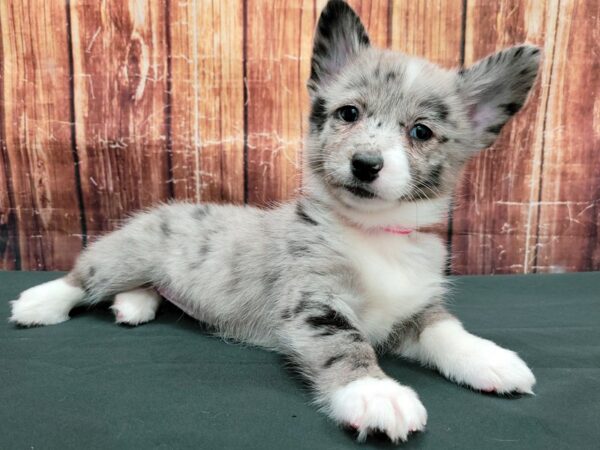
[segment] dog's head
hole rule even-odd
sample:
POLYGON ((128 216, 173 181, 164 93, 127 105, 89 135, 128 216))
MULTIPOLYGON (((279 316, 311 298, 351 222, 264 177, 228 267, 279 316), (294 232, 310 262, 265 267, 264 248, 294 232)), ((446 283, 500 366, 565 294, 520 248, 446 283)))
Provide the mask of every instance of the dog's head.
POLYGON ((447 70, 429 62, 400 53, 372 47, 364 27, 354 11, 343 1, 330 0, 321 14, 316 31, 308 88, 311 97, 310 128, 306 152, 307 187, 326 198, 348 216, 361 223, 410 222, 409 214, 420 224, 436 222, 439 212, 445 209, 462 166, 475 152, 492 144, 505 124, 523 105, 536 77, 540 56, 538 47, 523 45, 509 48, 490 56, 463 70, 447 70))

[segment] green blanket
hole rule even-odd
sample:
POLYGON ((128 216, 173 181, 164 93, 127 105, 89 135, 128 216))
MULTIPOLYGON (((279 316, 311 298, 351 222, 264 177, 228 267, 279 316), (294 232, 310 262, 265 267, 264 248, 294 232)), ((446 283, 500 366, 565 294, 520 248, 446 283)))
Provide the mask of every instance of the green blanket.
MULTIPOLYGON (((356 444, 352 433, 335 427, 310 404, 311 398, 305 385, 286 369, 279 355, 209 336, 201 326, 169 304, 163 304, 155 321, 136 328, 115 325, 106 304, 89 311, 74 311, 71 321, 56 326, 22 329, 7 323, 9 303, 24 288, 54 278, 58 273, 0 273, 0 449, 182 448, 221 449, 231 448, 282 449, 320 449, 393 447, 381 436, 367 439, 367 445, 356 444)), ((600 273, 558 275, 463 277, 455 279, 451 305, 469 330, 518 352, 532 368, 538 380, 535 397, 503 398, 478 393, 453 385, 434 372, 390 357, 383 357, 381 363, 387 374, 416 389, 429 413, 427 432, 412 436, 404 448, 474 448, 571 449, 600 448, 600 273)))

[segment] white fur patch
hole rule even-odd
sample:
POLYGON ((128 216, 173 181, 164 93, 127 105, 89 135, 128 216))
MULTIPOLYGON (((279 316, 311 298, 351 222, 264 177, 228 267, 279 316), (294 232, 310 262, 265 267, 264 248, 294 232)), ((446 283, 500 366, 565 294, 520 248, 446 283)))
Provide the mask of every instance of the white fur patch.
POLYGON ((153 288, 139 288, 117 294, 111 308, 115 315, 116 323, 120 323, 132 325, 136 325, 151 321, 155 318, 155 314, 161 302, 161 297, 153 288))
POLYGON ((429 199, 410 202, 394 202, 390 207, 390 202, 377 199, 368 199, 372 206, 366 206, 364 200, 360 208, 341 207, 340 213, 353 223, 368 228, 382 226, 401 226, 409 228, 416 228, 433 225, 441 222, 447 214, 450 201, 449 197, 441 197, 436 199, 429 199))
POLYGON ((415 81, 421 74, 423 70, 423 62, 417 59, 413 59, 408 62, 404 76, 404 84, 403 89, 406 91, 410 91, 411 86, 415 81))
POLYGON ((514 392, 533 394, 532 389, 536 381, 534 375, 524 362, 515 352, 505 349, 490 341, 473 335, 464 330, 460 322, 453 320, 444 320, 429 326, 422 332, 418 343, 411 344, 402 350, 403 355, 432 365, 438 368, 443 375, 457 382, 485 392, 507 393, 514 392))
POLYGON ((444 294, 445 290, 445 280, 442 274, 445 260, 445 247, 437 235, 414 232, 406 237, 380 231, 373 234, 350 227, 345 230, 345 240, 348 244, 346 252, 360 276, 359 283, 362 293, 350 304, 362 326, 362 330, 373 344, 385 341, 395 324, 410 317, 444 294))
POLYGON ((427 421, 427 414, 426 410, 413 390, 390 379, 378 379, 370 377, 365 377, 352 382, 334 391, 330 398, 329 411, 330 416, 339 423, 348 425, 358 430, 358 441, 366 440, 367 433, 378 430, 384 432, 394 442, 406 440, 410 432, 420 431, 424 429, 427 421))
POLYGON ((18 300, 11 302, 12 310, 12 314, 9 320, 24 326, 45 325, 57 324, 65 321, 69 319, 69 311, 79 303, 84 298, 84 290, 68 283, 62 278, 33 287, 22 292, 18 300))
POLYGON ((379 176, 371 185, 382 199, 392 202, 397 202, 397 199, 407 192, 411 179, 409 163, 405 149, 400 145, 396 145, 381 152, 385 162, 382 170, 379 172, 379 176))

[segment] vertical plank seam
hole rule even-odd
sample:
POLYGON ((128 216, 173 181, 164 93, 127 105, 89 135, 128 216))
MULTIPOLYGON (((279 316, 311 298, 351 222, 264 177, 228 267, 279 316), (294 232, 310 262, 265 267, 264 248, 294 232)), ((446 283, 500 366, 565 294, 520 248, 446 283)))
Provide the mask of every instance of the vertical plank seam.
POLYGON ((173 164, 173 150, 172 127, 172 46, 171 37, 170 14, 170 0, 164 0, 164 6, 165 28, 166 52, 166 78, 164 100, 165 105, 164 110, 165 116, 164 121, 167 176, 167 199, 172 200, 175 195, 173 164))
MULTIPOLYGON (((5 139, 0 141, 0 152, 2 152, 2 158, 6 175, 6 184, 8 200, 8 205, 7 222, 8 232, 7 239, 12 229, 13 235, 13 244, 14 270, 21 270, 22 266, 21 260, 19 240, 18 219, 16 213, 16 205, 14 193, 12 186, 13 182, 11 166, 8 151, 6 139, 6 125, 5 120, 6 108, 4 100, 4 56, 1 44, 0 47, 0 100, 2 107, 2 114, 0 114, 0 130, 4 130, 5 139)), ((2 22, 0 19, 0 36, 3 36, 2 29, 2 22)))
POLYGON ((462 3, 461 27, 460 48, 460 54, 459 58, 460 67, 462 68, 464 67, 465 59, 466 34, 467 11, 468 5, 468 0, 463 0, 462 3))
POLYGON ((84 201, 81 179, 80 168, 80 162, 77 145, 76 134, 75 103, 75 88, 74 83, 75 79, 74 66, 74 52, 72 40, 72 28, 71 5, 71 0, 66 0, 66 7, 67 31, 68 60, 69 70, 69 111, 71 152, 74 164, 75 184, 78 207, 83 248, 87 247, 87 225, 84 201))
POLYGON ((243 102, 243 185, 243 198, 244 204, 248 204, 249 190, 249 176, 248 172, 249 168, 248 141, 248 104, 249 98, 247 74, 247 57, 248 35, 248 7, 247 0, 243 0, 242 4, 243 12, 243 33, 242 62, 243 102))
MULTIPOLYGON (((446 249, 448 257, 447 256, 445 271, 446 275, 450 275, 453 273, 452 266, 452 259, 453 251, 452 247, 453 233, 453 214, 454 202, 452 198, 448 210, 447 233, 446 249)), ((459 60, 460 68, 464 68, 465 58, 466 34, 467 10, 467 0, 462 0, 460 44, 459 53, 459 60)))
MULTIPOLYGON (((548 80, 547 96, 546 103, 544 107, 544 113, 542 128, 542 134, 540 154, 540 163, 537 202, 536 209, 536 215, 537 219, 536 224, 534 253, 533 258, 533 263, 531 269, 533 273, 537 273, 539 251, 540 235, 541 204, 542 198, 544 160, 545 156, 546 134, 550 94, 554 72, 556 49, 557 44, 556 41, 557 36, 561 5, 561 0, 558 0, 556 16, 556 20, 554 26, 554 33, 550 40, 553 44, 551 58, 550 72, 548 80)), ((528 268, 528 245, 526 245, 525 252, 524 273, 527 273, 528 268)), ((529 236, 529 229, 527 229, 527 236, 529 236)))

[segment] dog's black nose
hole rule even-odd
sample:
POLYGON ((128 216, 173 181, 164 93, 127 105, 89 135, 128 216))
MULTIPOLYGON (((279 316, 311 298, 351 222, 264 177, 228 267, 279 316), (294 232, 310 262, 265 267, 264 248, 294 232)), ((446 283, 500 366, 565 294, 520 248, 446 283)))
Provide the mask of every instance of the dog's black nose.
POLYGON ((353 155, 351 163, 353 175, 359 180, 363 182, 371 182, 375 180, 383 167, 384 160, 381 155, 370 153, 358 153, 353 155))

